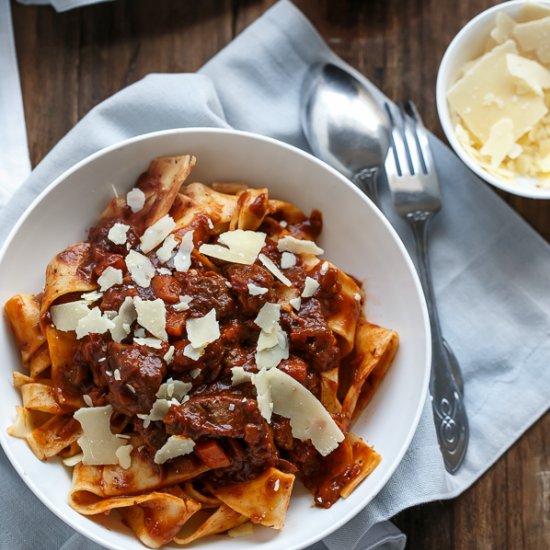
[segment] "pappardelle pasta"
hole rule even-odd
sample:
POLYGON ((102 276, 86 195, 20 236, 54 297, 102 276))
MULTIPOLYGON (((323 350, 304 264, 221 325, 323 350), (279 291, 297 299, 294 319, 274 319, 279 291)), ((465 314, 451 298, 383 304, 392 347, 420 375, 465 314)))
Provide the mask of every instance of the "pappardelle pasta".
POLYGON ((185 183, 196 162, 192 155, 155 158, 128 195, 113 198, 85 241, 70 245, 48 264, 43 293, 16 295, 5 304, 5 313, 21 353, 25 372, 14 371, 13 380, 23 399, 9 434, 25 439, 39 460, 60 457, 73 471, 69 504, 82 515, 96 515, 117 510, 142 543, 154 549, 169 543, 184 544, 218 533, 247 534, 254 524, 281 530, 296 477, 310 490, 317 506, 329 508, 341 497, 346 497, 376 468, 382 457, 349 429, 369 401, 393 360, 399 342, 397 333, 370 323, 363 313, 364 294, 359 282, 325 259, 316 241, 322 229, 322 215, 316 210, 308 217, 293 204, 268 197, 268 189, 256 189, 240 183, 185 183))

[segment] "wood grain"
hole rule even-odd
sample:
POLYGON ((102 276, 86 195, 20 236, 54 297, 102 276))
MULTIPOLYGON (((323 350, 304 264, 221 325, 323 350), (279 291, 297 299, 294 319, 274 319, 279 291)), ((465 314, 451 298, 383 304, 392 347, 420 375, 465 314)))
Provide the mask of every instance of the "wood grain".
MULTIPOLYGON (((23 6, 13 2, 14 25, 32 160, 35 165, 76 122, 100 101, 151 72, 173 72, 194 71, 273 4, 274 0, 203 0, 196 2, 177 0, 119 0, 61 14, 55 13, 51 8, 23 6)), ((296 0, 296 4, 306 15, 337 54, 361 71, 394 100, 414 99, 429 128, 444 140, 435 106, 435 84, 438 66, 447 45, 458 30, 478 12, 494 4, 497 0, 296 0)), ((394 521, 408 534, 411 549, 519 549, 540 550, 550 548, 550 414, 546 414, 471 488, 455 500, 427 504, 402 512, 394 521)), ((545 240, 550 240, 550 205, 546 202, 516 197, 498 192, 545 240)))

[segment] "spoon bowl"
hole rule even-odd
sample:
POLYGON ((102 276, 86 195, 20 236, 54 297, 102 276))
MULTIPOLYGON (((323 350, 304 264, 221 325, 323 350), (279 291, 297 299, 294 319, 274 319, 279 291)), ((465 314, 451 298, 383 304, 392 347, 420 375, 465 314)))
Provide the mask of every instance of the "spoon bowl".
POLYGON ((302 127, 313 153, 318 157, 342 173, 357 185, 376 203, 377 199, 377 180, 379 171, 384 162, 389 145, 389 134, 387 118, 383 108, 367 85, 343 68, 330 63, 314 67, 306 79, 303 90, 301 112, 302 127))

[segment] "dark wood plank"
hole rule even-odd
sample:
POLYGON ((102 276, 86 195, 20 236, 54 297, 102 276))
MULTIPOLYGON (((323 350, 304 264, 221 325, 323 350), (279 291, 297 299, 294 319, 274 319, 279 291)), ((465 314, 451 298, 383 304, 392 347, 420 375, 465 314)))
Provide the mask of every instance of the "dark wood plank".
MULTIPOLYGON (((13 2, 14 25, 32 160, 35 165, 75 123, 100 101, 151 72, 171 72, 194 71, 273 4, 275 0, 202 0, 198 2, 175 0, 118 0, 61 14, 49 8, 23 6, 13 2)), ((414 99, 430 129, 444 139, 437 115, 434 97, 437 69, 445 48, 459 28, 478 12, 498 2, 494 0, 296 0, 295 4, 302 10, 337 54, 361 71, 394 100, 414 99)), ((550 549, 550 413, 528 431, 474 486, 455 500, 431 503, 402 512, 394 521, 409 535, 409 547, 415 549, 550 549)), ((498 193, 546 239, 550 241, 550 209, 546 203, 498 193)))

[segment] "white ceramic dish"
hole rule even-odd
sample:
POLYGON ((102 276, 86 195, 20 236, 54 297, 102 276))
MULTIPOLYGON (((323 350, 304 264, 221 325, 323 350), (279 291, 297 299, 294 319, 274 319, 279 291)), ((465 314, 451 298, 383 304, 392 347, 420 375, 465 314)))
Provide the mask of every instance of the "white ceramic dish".
MULTIPOLYGON (((494 186, 505 191, 517 195, 537 199, 550 199, 550 190, 537 187, 535 178, 523 178, 519 177, 512 180, 497 177, 484 170, 464 149, 456 137, 451 119, 447 98, 447 92, 456 81, 464 64, 478 57, 483 53, 491 30, 494 26, 496 15, 501 11, 513 17, 519 16, 526 0, 512 0, 492 7, 480 13, 462 28, 449 45, 443 57, 439 68, 436 87, 436 98, 437 108, 441 124, 448 141, 456 153, 467 166, 480 177, 494 186)), ((539 0, 534 3, 550 8, 550 0, 539 0)))
MULTIPOLYGON (((425 401, 429 376, 430 354, 428 317, 420 285, 412 264, 398 236, 373 204, 343 177, 321 162, 297 149, 274 140, 250 134, 217 129, 185 129, 145 135, 101 151, 78 164, 55 181, 34 202, 13 230, 0 255, 0 304, 14 294, 23 291, 38 292, 43 286, 45 266, 54 255, 69 244, 83 238, 113 193, 112 184, 123 194, 132 187, 137 177, 155 156, 190 152, 197 156, 197 166, 191 177, 192 181, 243 180, 252 185, 269 187, 271 196, 291 200, 307 212, 316 207, 323 211, 325 226, 321 240, 327 258, 364 281, 368 296, 367 315, 370 320, 397 330, 401 338, 401 346, 394 364, 372 402, 356 424, 354 431, 373 444, 383 457, 381 465, 348 499, 339 501, 329 510, 313 508, 311 495, 299 486, 293 496, 285 527, 281 532, 258 527, 252 536, 244 538, 213 537, 196 546, 209 550, 253 548, 261 542, 263 550, 303 548, 329 534, 355 515, 379 492, 397 467, 412 439, 425 401)), ((66 504, 70 486, 70 471, 56 460, 43 464, 31 452, 24 441, 7 436, 6 429, 14 417, 15 406, 20 404, 19 394, 11 385, 11 371, 19 368, 19 356, 6 323, 2 321, 0 331, 0 375, 3 382, 3 398, 0 402, 0 441, 15 469, 40 500, 64 521, 89 538, 108 548, 129 550, 145 548, 116 517, 93 519, 79 515, 66 504)))

